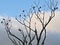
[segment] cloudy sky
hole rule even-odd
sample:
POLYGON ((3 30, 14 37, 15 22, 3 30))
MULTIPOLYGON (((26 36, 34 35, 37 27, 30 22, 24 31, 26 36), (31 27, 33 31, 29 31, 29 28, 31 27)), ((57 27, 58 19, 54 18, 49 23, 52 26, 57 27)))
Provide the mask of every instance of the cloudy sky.
MULTIPOLYGON (((19 15, 23 9, 28 11, 30 9, 31 5, 35 5, 33 3, 35 0, 32 1, 32 0, 0 0, 0 20, 3 17, 5 18, 5 17, 12 17, 13 25, 15 26, 12 28, 16 29, 19 28, 19 24, 16 22, 16 20, 13 18, 19 15), (17 24, 16 24, 17 23, 17 24)), ((56 16, 52 19, 52 21, 49 23, 49 25, 47 26, 47 42, 46 42, 47 43, 46 45, 49 45, 50 44, 50 45, 60 45, 60 0, 56 0, 58 2, 58 7, 59 9, 56 11, 56 16)), ((2 25, 0 24, 0 43, 1 45, 12 45, 9 43, 11 41, 9 40, 5 31, 3 31, 4 29, 2 29, 2 25), (7 42, 4 41, 7 41, 7 42), (8 44, 7 44, 8 41, 8 44), (4 35, 5 34, 5 35, 4 35), (5 35, 6 35, 6 36, 5 35)), ((40 2, 41 4, 40 5, 43 5, 45 3, 44 0, 41 0, 41 2, 40 2), (41 2, 43 2, 42 4, 41 2)), ((33 23, 35 20, 33 20, 33 23)), ((39 21, 37 25, 39 24, 39 21)), ((48 12, 47 14, 49 14, 48 12)), ((39 27, 38 27, 39 28, 39 27)))

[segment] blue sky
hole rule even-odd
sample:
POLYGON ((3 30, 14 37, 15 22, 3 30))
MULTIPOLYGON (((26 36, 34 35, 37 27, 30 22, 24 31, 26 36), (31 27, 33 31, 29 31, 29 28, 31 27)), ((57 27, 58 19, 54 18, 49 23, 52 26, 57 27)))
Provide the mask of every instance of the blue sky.
MULTIPOLYGON (((34 3, 32 2, 36 0, 0 0, 0 15, 4 16, 8 16, 15 17, 20 14, 20 13, 23 9, 28 10, 29 10, 30 6, 34 3)), ((40 1, 43 1, 42 5, 44 2, 43 0, 40 1)))
POLYGON ((30 5, 31 7, 32 1, 33 0, 0 0, 0 15, 4 15, 7 16, 5 15, 10 16, 14 16, 19 15, 20 12, 24 9, 29 9, 30 5))

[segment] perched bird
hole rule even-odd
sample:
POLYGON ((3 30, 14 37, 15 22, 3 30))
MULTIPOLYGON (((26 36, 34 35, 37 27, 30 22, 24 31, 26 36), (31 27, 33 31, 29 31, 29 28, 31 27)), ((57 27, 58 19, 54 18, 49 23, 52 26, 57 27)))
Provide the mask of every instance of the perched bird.
POLYGON ((21 14, 18 16, 21 17, 21 14))
POLYGON ((10 19, 9 22, 11 21, 10 19))
POLYGON ((3 21, 0 22, 3 23, 3 21))
POLYGON ((40 10, 41 8, 41 5, 38 9, 39 13, 40 12, 42 11, 40 10))
POLYGON ((55 7, 51 10, 54 11, 58 9, 58 7, 55 7))
POLYGON ((23 16, 26 17, 26 15, 23 16))
POLYGON ((54 7, 54 10, 58 9, 58 7, 54 7))
POLYGON ((3 20, 5 20, 4 17, 3 20))
POLYGON ((34 9, 35 9, 35 6, 31 7, 34 9))
POLYGON ((21 31, 21 29, 17 29, 20 31, 21 31))
POLYGON ((8 23, 5 24, 8 25, 8 23))
POLYGON ((24 12, 25 12, 25 10, 21 11, 24 12))

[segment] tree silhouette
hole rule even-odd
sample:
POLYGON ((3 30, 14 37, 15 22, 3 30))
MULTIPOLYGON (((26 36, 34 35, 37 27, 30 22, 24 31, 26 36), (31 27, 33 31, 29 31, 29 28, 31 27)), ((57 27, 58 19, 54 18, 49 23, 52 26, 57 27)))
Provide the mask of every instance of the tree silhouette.
MULTIPOLYGON (((17 17, 15 19, 21 24, 26 28, 23 30, 19 28, 18 30, 21 34, 23 38, 22 39, 18 37, 11 32, 11 26, 12 28, 11 23, 11 19, 2 19, 4 20, 0 22, 3 24, 4 24, 8 37, 12 42, 14 45, 35 45, 31 43, 34 43, 32 42, 36 40, 36 45, 41 45, 39 44, 43 45, 44 45, 44 44, 46 37, 46 29, 47 25, 48 25, 55 15, 55 12, 57 8, 58 10, 57 4, 58 3, 54 1, 56 0, 50 0, 48 1, 49 3, 46 2, 46 4, 48 8, 49 10, 50 8, 50 14, 51 12, 50 16, 48 13, 49 17, 49 20, 48 18, 46 22, 45 19, 45 17, 46 11, 42 10, 44 11, 40 10, 45 7, 41 7, 38 2, 38 4, 35 3, 37 2, 34 2, 35 6, 32 6, 29 11, 29 13, 27 13, 24 9, 22 12, 19 16, 19 20, 17 17), (36 21, 34 25, 36 27, 33 29, 31 28, 32 26, 31 27, 32 19, 34 15, 36 16, 35 19, 36 19, 41 23, 42 27, 41 31, 40 31, 38 35, 38 30, 36 25, 37 23, 36 21), (43 31, 44 33, 44 37, 42 41, 41 42, 43 31), (33 35, 32 37, 32 33, 33 31, 33 35), (29 18, 29 20, 26 19, 29 18), (26 32, 24 32, 25 29, 26 32), (42 13, 42 17, 41 15, 42 13), (28 22, 28 26, 27 24, 28 22), (11 36, 12 36, 12 37, 11 38, 11 36), (13 37, 15 38, 12 38, 13 37), (28 41, 28 39, 29 39, 29 40, 28 41), (17 42, 17 40, 18 40, 18 41, 17 42)), ((34 20, 34 19, 33 18, 33 20, 34 20)))

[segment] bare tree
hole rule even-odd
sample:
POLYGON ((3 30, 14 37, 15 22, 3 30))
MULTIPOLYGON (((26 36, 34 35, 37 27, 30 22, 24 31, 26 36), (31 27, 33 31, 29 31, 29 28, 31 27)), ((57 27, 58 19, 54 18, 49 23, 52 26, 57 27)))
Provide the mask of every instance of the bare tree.
POLYGON ((12 28, 11 24, 11 20, 9 18, 8 20, 4 19, 3 20, 1 23, 3 23, 5 26, 6 31, 8 35, 8 37, 12 42, 14 45, 34 45, 33 42, 36 38, 36 45, 41 45, 39 44, 43 45, 44 45, 44 44, 46 37, 46 29, 47 25, 48 25, 55 15, 55 10, 58 9, 57 4, 58 3, 54 1, 56 0, 49 0, 49 3, 46 2, 48 8, 50 9, 50 13, 51 13, 49 17, 49 19, 46 19, 49 21, 45 21, 45 16, 46 12, 43 10, 44 11, 40 10, 45 7, 41 7, 38 2, 38 4, 37 5, 34 1, 35 6, 32 6, 29 11, 29 13, 26 12, 28 11, 23 10, 21 14, 19 16, 19 20, 17 17, 16 19, 19 23, 23 25, 25 29, 24 30, 23 30, 19 28, 18 30, 21 34, 23 38, 22 39, 18 37, 11 32, 11 26, 12 28), (42 27, 41 31, 40 31, 38 35, 38 31, 36 30, 38 30, 36 26, 37 22, 35 22, 34 26, 35 24, 35 28, 34 29, 30 28, 33 26, 31 26, 32 22, 32 19, 34 15, 38 18, 35 18, 41 23, 42 27), (41 42, 43 31, 44 33, 44 37, 42 41, 41 42), (27 21, 28 25, 26 25, 26 23, 27 21), (32 37, 32 33, 33 31, 33 35, 32 37), (29 20, 26 19, 29 18, 29 20), (25 30, 26 32, 23 31, 25 30), (41 15, 42 13, 42 17, 41 15), (25 33, 25 34, 24 35, 24 33, 25 33), (13 37, 15 38, 12 38, 13 37), (28 41, 28 39, 29 39, 29 40, 28 41), (17 40, 19 41, 16 41, 17 40))

